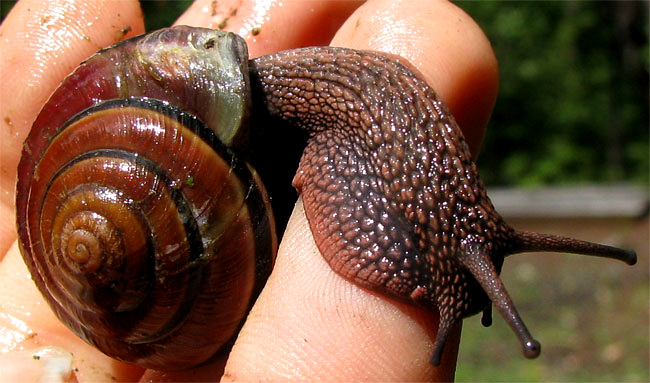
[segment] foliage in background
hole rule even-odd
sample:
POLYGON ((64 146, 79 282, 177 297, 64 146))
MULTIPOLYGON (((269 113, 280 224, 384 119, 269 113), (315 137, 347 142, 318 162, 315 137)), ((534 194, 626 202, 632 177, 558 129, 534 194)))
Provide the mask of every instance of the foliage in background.
POLYGON ((479 163, 482 176, 488 184, 530 185, 575 182, 607 182, 634 181, 647 184, 649 171, 648 58, 648 2, 615 2, 575 1, 551 2, 457 1, 458 5, 477 20, 492 43, 500 64, 500 91, 479 163))
POLYGON ((141 1, 141 5, 145 19, 145 27, 147 31, 158 29, 172 25, 179 16, 181 14, 192 4, 193 0, 158 0, 154 1, 141 1))
POLYGON ((0 0, 0 20, 4 20, 4 19, 9 12, 13 6, 15 4, 16 0, 0 0))

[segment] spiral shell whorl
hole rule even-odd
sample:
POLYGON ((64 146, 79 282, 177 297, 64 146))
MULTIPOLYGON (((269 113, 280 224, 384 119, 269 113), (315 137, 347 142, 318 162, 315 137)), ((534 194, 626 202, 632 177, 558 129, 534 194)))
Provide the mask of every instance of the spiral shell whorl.
MULTIPOLYGON (((203 109, 236 102, 235 113, 246 113, 250 100, 238 96, 223 101, 217 93, 204 107, 199 99, 192 98, 184 104, 172 105, 197 88, 182 90, 180 74, 159 75, 154 85, 139 86, 143 57, 140 50, 133 50, 136 45, 153 38, 125 42, 90 59, 63 83, 42 111, 25 145, 18 186, 17 205, 21 251, 36 283, 60 319, 83 338, 110 356, 148 367, 172 370, 197 365, 216 353, 235 334, 271 268, 277 245, 268 198, 255 171, 222 142, 224 133, 229 145, 247 133, 241 129, 247 116, 212 115, 203 109), (126 54, 130 58, 114 65, 114 57, 126 54), (124 99, 117 98, 129 87, 130 95, 124 99), (116 75, 115 66, 124 70, 116 75)), ((170 36, 191 42, 185 29, 167 30, 160 39, 168 45, 170 36)), ((199 92, 210 92, 223 77, 214 75, 199 92)), ((210 76, 210 66, 188 75, 210 76)), ((237 82, 226 87, 246 88, 246 82, 237 82)), ((166 58, 174 61, 171 47, 166 58)), ((245 67, 246 57, 237 60, 245 67)), ((211 30, 207 35, 211 40, 215 35, 211 30)))

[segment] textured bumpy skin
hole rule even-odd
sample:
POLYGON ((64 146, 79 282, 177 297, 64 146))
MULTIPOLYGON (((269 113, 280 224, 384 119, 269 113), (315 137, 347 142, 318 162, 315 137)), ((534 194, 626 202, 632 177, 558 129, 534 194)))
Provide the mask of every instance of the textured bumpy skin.
POLYGON ((464 266, 459 256, 469 244, 487 249, 481 256, 485 265, 495 265, 500 270, 512 231, 495 211, 486 195, 467 146, 451 114, 432 89, 405 67, 380 55, 336 48, 315 48, 285 52, 256 60, 252 66, 265 86, 269 104, 275 114, 314 133, 302 157, 293 185, 301 191, 306 213, 319 248, 332 268, 345 277, 361 285, 441 312, 441 343, 448 329, 459 320, 482 310, 488 303, 487 296, 464 266))
POLYGON ((536 357, 541 347, 529 334, 498 276, 505 255, 535 249, 605 254, 632 263, 636 260, 632 253, 564 238, 518 232, 509 227, 495 211, 486 193, 461 132, 446 106, 420 76, 399 62, 374 53, 338 48, 317 47, 282 52, 257 59, 250 63, 252 88, 260 89, 271 114, 311 133, 293 184, 302 194, 306 214, 319 249, 333 270, 355 283, 440 313, 441 320, 431 362, 439 365, 448 331, 463 318, 484 310, 484 323, 489 322, 490 300, 520 337, 526 357, 536 357))

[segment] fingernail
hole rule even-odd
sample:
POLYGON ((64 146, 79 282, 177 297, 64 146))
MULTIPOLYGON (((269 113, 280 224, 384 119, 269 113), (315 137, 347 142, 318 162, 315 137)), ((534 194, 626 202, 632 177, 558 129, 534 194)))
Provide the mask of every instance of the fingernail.
POLYGON ((69 351, 63 348, 54 346, 47 346, 37 350, 37 351, 32 354, 32 358, 40 363, 41 373, 39 382, 51 382, 62 383, 69 382, 73 379, 72 368, 73 354, 69 351))

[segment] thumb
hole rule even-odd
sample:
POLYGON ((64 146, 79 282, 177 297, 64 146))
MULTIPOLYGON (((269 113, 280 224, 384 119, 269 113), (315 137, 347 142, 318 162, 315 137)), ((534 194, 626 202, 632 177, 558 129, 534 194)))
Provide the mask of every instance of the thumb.
MULTIPOLYGON (((428 363, 438 323, 437 315, 376 294, 346 281, 331 270, 318 252, 299 200, 285 233, 274 271, 251 313, 230 355, 224 376, 224 380, 333 380, 337 381, 368 380, 395 381, 452 380, 459 338, 459 329, 449 338, 441 366, 435 369, 428 363)), ((496 61, 488 41, 471 18, 448 2, 409 2, 394 4, 388 0, 365 3, 346 22, 334 39, 333 44, 362 49, 380 50, 402 55, 418 68, 425 78, 448 104, 464 131, 468 142, 476 153, 496 95, 497 79, 496 61)))
POLYGON ((434 375, 444 381, 452 380, 458 336, 458 332, 449 342, 449 356, 443 360, 444 367, 436 370, 428 362, 437 323, 437 316, 406 304, 388 299, 344 280, 331 270, 319 253, 306 220, 301 200, 299 200, 288 225, 279 252, 274 271, 251 313, 230 355, 224 376, 225 380, 253 381, 265 378, 286 380, 381 381, 431 380, 434 375))

